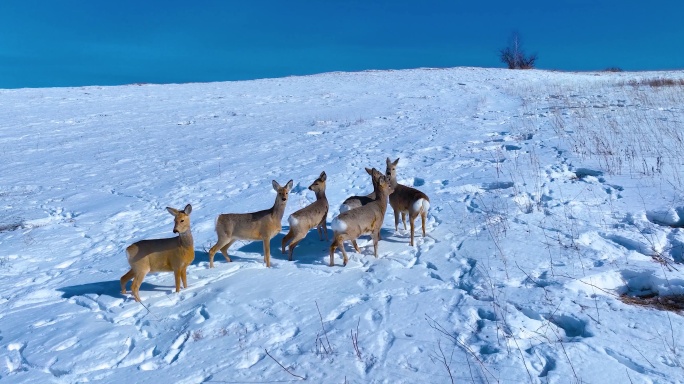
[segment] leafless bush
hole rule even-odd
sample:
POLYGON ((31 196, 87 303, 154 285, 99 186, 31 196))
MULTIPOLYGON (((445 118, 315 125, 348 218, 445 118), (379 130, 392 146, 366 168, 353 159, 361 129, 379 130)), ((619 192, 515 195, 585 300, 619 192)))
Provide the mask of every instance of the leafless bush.
POLYGON ((524 51, 520 37, 518 33, 514 32, 511 36, 508 46, 500 50, 500 60, 507 65, 509 69, 530 69, 534 68, 537 57, 536 54, 527 55, 524 51))

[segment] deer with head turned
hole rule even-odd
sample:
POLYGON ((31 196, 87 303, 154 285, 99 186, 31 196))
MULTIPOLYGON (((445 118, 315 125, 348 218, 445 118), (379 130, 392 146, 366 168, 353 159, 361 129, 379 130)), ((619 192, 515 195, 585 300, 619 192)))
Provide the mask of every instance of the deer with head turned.
POLYGON ((267 267, 270 267, 270 240, 281 231, 282 227, 281 223, 289 193, 293 185, 292 179, 283 187, 273 180, 272 185, 277 194, 274 205, 269 209, 251 213, 237 214, 232 213, 219 215, 216 221, 216 230, 218 237, 218 241, 209 251, 210 268, 213 268, 213 260, 216 253, 219 249, 229 263, 231 260, 228 254, 229 247, 237 240, 259 240, 263 241, 264 253, 264 260, 267 267))
POLYGON ((177 233, 178 237, 158 239, 141 240, 125 248, 131 269, 120 278, 122 294, 126 294, 126 284, 133 278, 131 291, 136 301, 140 302, 139 289, 146 274, 150 272, 174 271, 176 293, 180 292, 180 283, 182 279, 184 289, 188 287, 186 271, 188 266, 194 259, 194 244, 190 226, 190 215, 192 208, 189 203, 182 211, 169 207, 165 208, 174 216, 174 224, 173 233, 177 233))
POLYGON ((410 246, 414 246, 414 222, 418 215, 421 215, 423 237, 426 237, 426 219, 430 204, 430 200, 426 194, 414 188, 402 185, 397 182, 397 174, 396 170, 399 159, 398 157, 393 163, 388 157, 386 160, 386 175, 390 180, 393 190, 389 197, 389 203, 394 211, 395 223, 395 230, 398 230, 399 215, 401 212, 402 222, 406 230, 406 214, 408 211, 410 226, 410 246))
POLYGON ((365 233, 370 233, 373 241, 374 251, 374 257, 378 257, 377 250, 380 237, 380 232, 387 207, 387 200, 391 190, 389 179, 373 167, 371 173, 374 180, 376 199, 372 202, 357 208, 342 213, 333 220, 331 224, 334 233, 333 237, 333 241, 330 248, 330 266, 334 266, 334 255, 335 251, 339 246, 343 255, 343 265, 347 265, 348 259, 343 242, 350 239, 356 251, 360 252, 355 240, 361 235, 365 233))
POLYGON ((285 254, 286 243, 290 240, 288 261, 293 261, 293 250, 306 235, 309 230, 316 227, 321 241, 323 240, 322 233, 324 231, 326 240, 328 240, 328 235, 326 225, 326 219, 329 207, 328 201, 325 193, 327 176, 323 171, 320 176, 307 188, 315 193, 316 201, 290 215, 288 219, 290 226, 289 230, 282 240, 282 253, 285 254))

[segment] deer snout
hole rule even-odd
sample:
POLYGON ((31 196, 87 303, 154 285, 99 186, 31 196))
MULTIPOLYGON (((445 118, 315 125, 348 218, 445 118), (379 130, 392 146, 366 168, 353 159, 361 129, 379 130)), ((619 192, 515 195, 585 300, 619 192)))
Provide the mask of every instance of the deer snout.
POLYGON ((174 228, 173 231, 173 233, 177 234, 180 232, 178 230, 174 228))

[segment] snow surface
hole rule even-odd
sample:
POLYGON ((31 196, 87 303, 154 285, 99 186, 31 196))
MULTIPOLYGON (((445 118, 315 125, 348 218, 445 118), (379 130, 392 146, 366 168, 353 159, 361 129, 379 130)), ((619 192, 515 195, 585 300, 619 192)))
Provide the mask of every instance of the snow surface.
POLYGON ((683 78, 683 72, 625 73, 566 73, 460 68, 344 73, 227 83, 0 90, 0 194, 3 214, 0 218, 0 382, 298 382, 335 383, 524 383, 684 383, 684 319, 680 314, 624 304, 618 294, 684 294, 684 203, 681 178, 684 87, 630 86, 629 81, 656 77, 683 78), (273 205, 272 181, 295 180, 284 217, 316 200, 307 187, 323 170, 328 174, 329 223, 346 197, 372 191, 366 166, 384 170, 385 158, 399 158, 398 181, 426 192, 431 200, 425 239, 417 219, 416 247, 409 247, 407 230, 394 231, 392 209, 388 208, 376 260, 369 237, 360 237, 361 255, 346 244, 351 262, 343 268, 338 250, 334 267, 327 266, 329 245, 312 230, 296 249, 293 263, 278 251, 287 226, 272 241, 272 269, 264 266, 261 242, 238 241, 231 249, 231 264, 218 256, 215 269, 209 269, 207 250, 215 242, 214 221, 219 213, 256 211, 273 205), (139 292, 145 307, 119 292, 119 278, 129 269, 123 248, 140 239, 172 236, 173 222, 164 207, 180 207, 193 204, 192 225, 197 256, 188 270, 189 288, 175 294, 172 273, 148 274, 139 292))

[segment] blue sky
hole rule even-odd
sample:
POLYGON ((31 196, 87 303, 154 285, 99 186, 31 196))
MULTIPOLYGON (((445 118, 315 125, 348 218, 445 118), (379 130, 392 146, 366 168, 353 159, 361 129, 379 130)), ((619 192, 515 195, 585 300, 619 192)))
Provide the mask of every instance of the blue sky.
POLYGON ((538 53, 538 68, 569 70, 591 70, 618 67, 628 70, 673 69, 684 68, 684 24, 679 20, 684 12, 684 1, 586 0, 512 1, 380 0, 261 0, 239 1, 202 0, 193 1, 3 0, 0 4, 0 88, 47 86, 233 80, 315 73, 339 70, 465 66, 502 67, 497 55, 514 29, 519 32, 529 53, 538 53))

